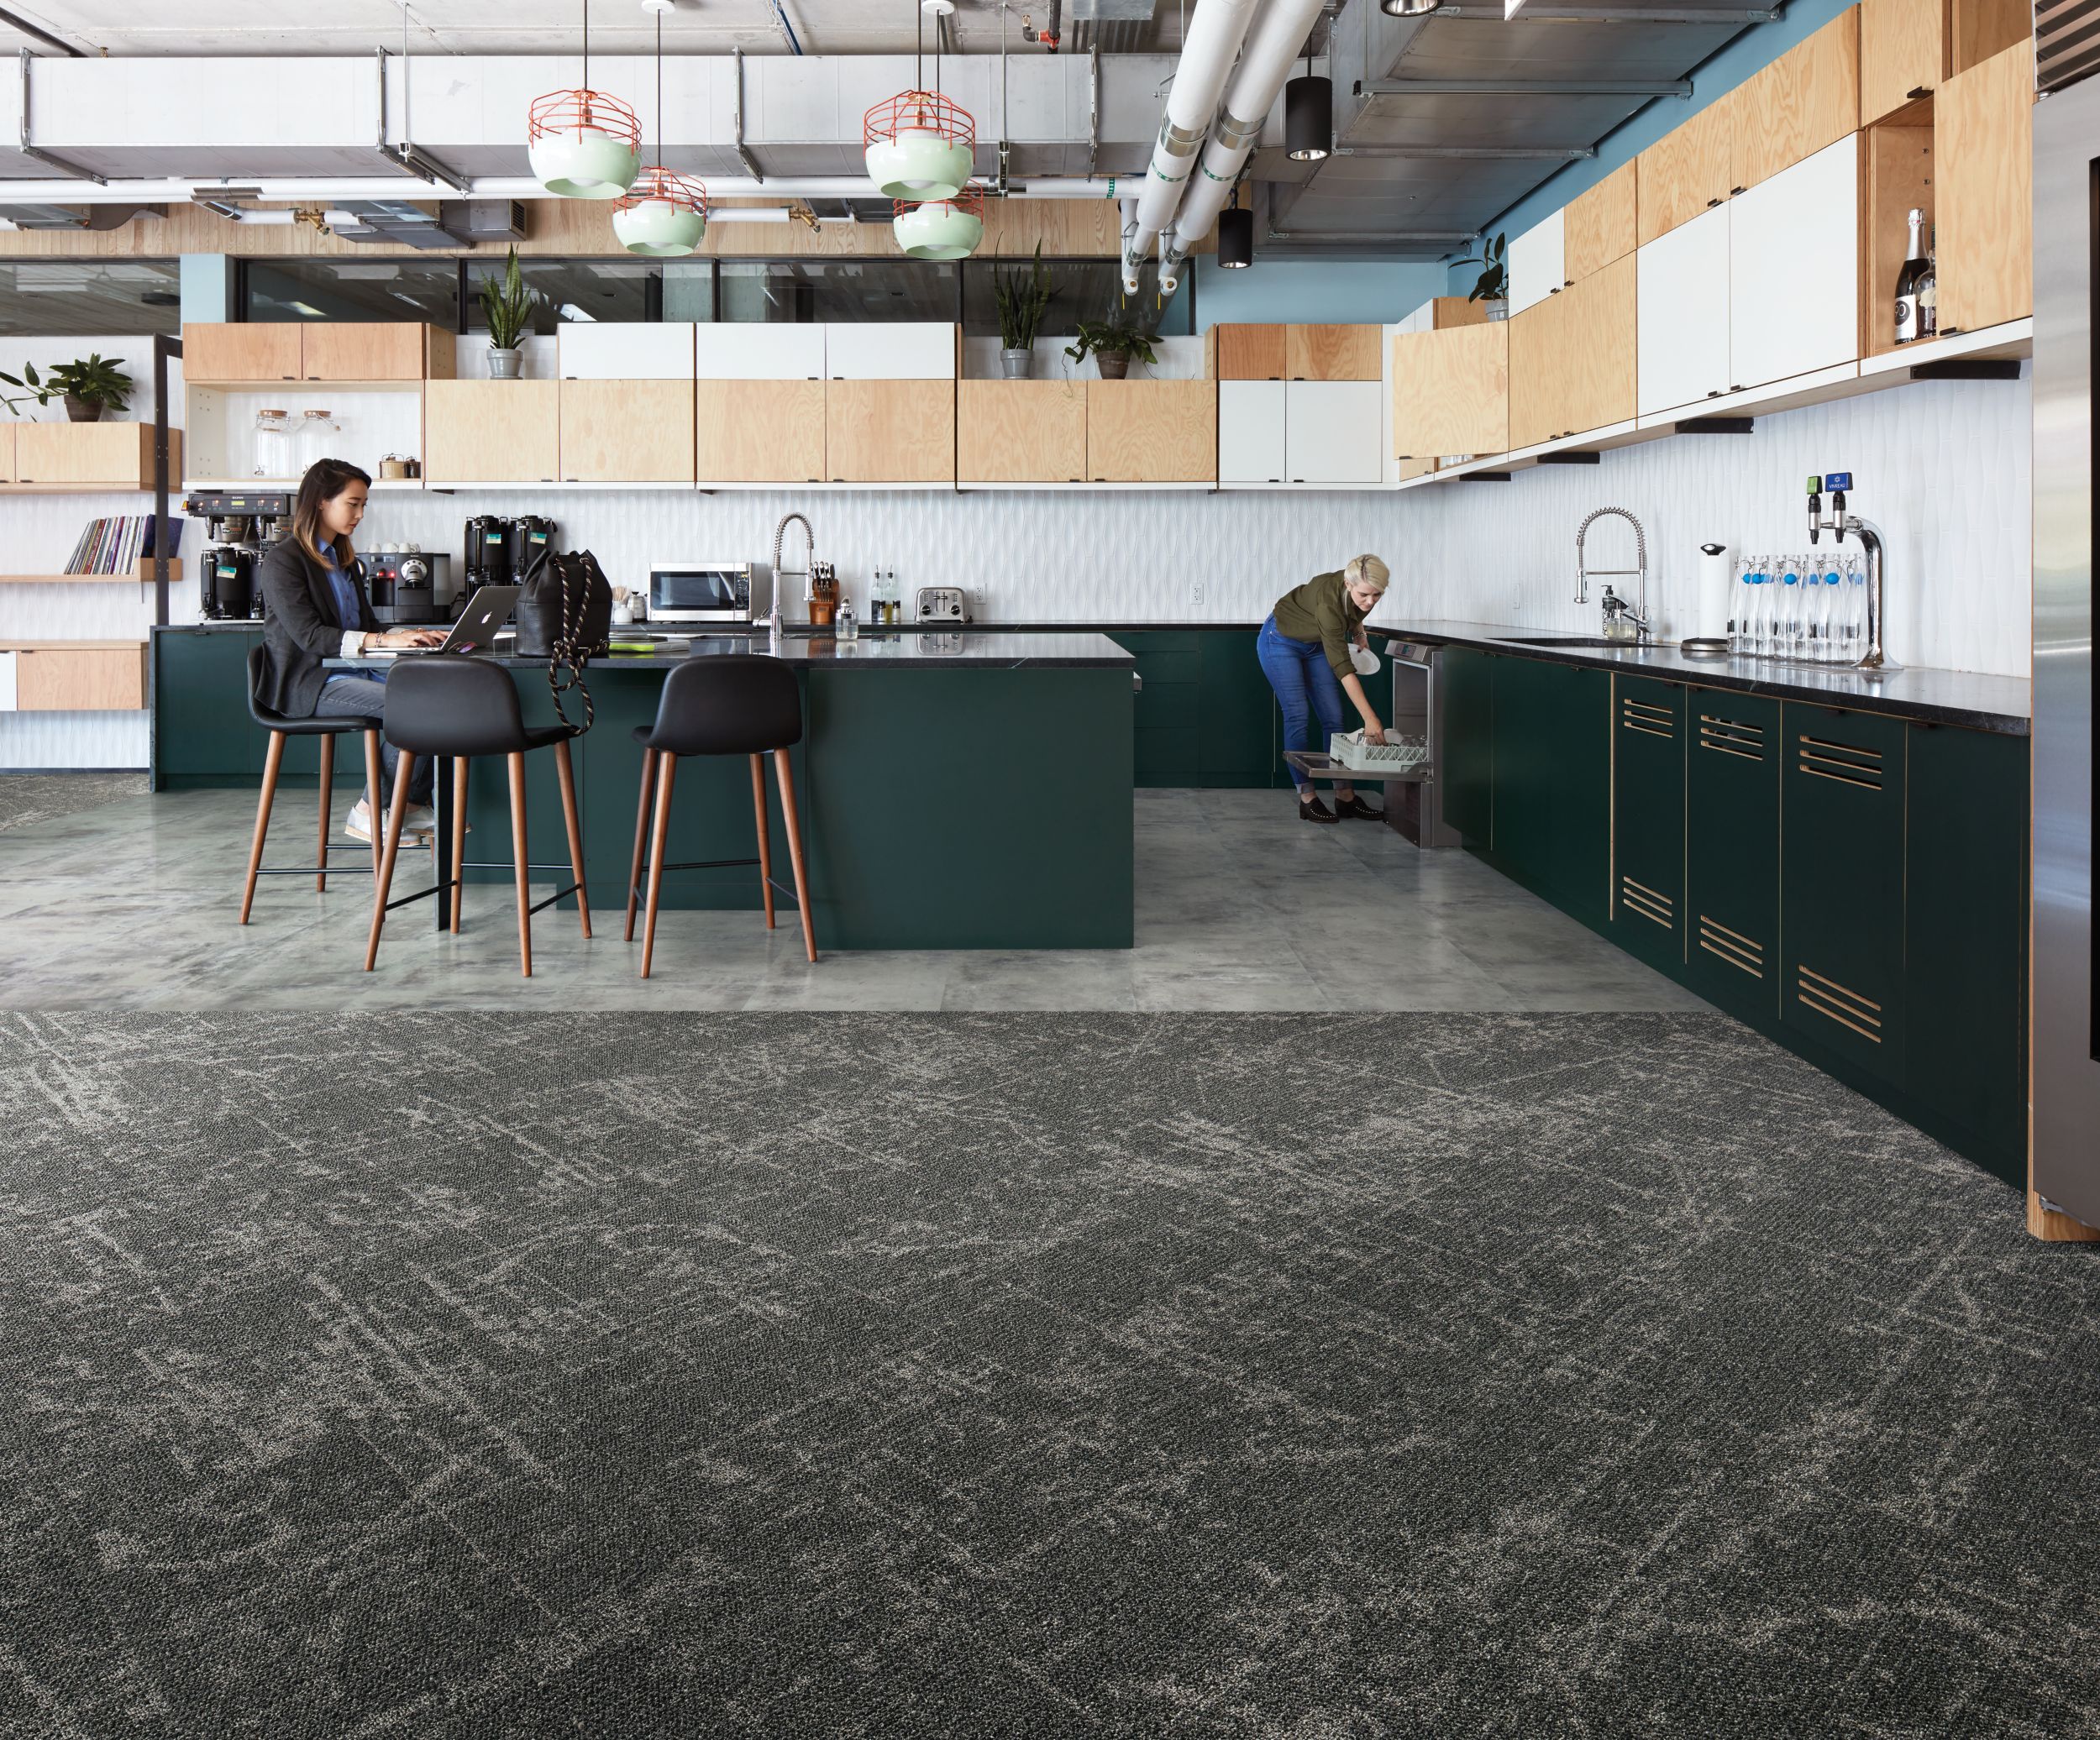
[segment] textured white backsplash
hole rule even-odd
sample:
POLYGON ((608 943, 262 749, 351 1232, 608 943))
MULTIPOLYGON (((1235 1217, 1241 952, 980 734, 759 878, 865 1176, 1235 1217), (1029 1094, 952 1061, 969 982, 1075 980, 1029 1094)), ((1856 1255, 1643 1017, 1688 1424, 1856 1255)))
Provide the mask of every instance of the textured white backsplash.
MULTIPOLYGON (((1761 419, 1751 436, 1683 436, 1604 454, 1597 466, 1529 469, 1507 484, 1455 483, 1398 492, 800 490, 722 492, 566 490, 376 494, 360 546, 409 540, 459 556, 464 520, 477 513, 551 512, 563 547, 593 548, 615 582, 640 581, 652 559, 685 557, 769 558, 775 521, 792 507, 812 520, 818 556, 834 562, 858 599, 871 567, 895 568, 904 585, 963 584, 979 621, 1257 621, 1283 590, 1362 550, 1378 551, 1394 570, 1390 600, 1373 621, 1454 617, 1573 631, 1595 628, 1598 612, 1573 605, 1574 529, 1585 512, 1607 504, 1629 508, 1647 528, 1652 600, 1666 634, 1692 633, 1700 542, 1778 554, 1806 548, 1804 478, 1812 472, 1853 471, 1852 509, 1882 527, 1889 548, 1888 648, 1906 663, 2028 675, 2031 553, 2029 390, 2024 381, 1924 383, 1761 419)), ((150 593, 124 586, 0 588, 0 638, 141 636, 151 617, 150 593)), ((142 766, 147 738, 142 715, 0 715, 0 766, 142 766)), ((0 496, 0 572, 48 571, 62 562, 85 518, 141 509, 144 497, 0 496)), ((1590 537, 1593 567, 1631 567, 1630 528, 1608 519, 1590 537)), ((181 552, 192 576, 205 527, 187 527, 181 552)), ((185 580, 171 618, 194 621, 194 583, 185 580)))

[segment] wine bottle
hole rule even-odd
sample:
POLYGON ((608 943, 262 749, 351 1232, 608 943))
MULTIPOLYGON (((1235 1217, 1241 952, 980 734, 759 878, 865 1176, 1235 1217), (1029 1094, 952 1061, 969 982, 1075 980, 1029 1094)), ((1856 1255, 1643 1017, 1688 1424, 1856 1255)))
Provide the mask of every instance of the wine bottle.
POLYGON ((1918 291, 1930 272, 1929 262, 1924 258, 1921 233, 1924 216, 1921 208, 1913 208, 1908 213, 1909 236, 1907 257, 1899 273, 1895 287, 1895 341, 1899 344, 1914 342, 1921 336, 1918 291))
POLYGON ((1935 227, 1928 232, 1924 272, 1915 292, 1920 338, 1929 338, 1936 336, 1936 230, 1935 227))

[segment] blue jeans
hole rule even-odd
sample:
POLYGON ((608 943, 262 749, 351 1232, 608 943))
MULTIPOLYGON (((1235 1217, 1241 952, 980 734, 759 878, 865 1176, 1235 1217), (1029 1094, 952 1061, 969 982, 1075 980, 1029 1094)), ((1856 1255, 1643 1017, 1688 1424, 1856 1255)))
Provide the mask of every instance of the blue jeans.
MULTIPOLYGON (((385 702, 384 673, 343 673, 332 675, 324 684, 314 708, 315 716, 344 715, 383 718, 385 702)), ((410 802, 428 804, 432 800, 434 787, 435 759, 428 757, 419 759, 412 772, 409 789, 410 802)), ((375 801, 381 810, 388 805, 401 752, 382 738, 382 779, 386 789, 375 801)))
MULTIPOLYGON (((1280 633, 1272 614, 1263 623, 1257 639, 1257 658, 1278 698, 1282 714, 1284 748, 1326 752, 1329 736, 1344 730, 1343 691, 1320 642, 1300 641, 1280 633), (1316 715, 1321 733, 1315 740, 1311 726, 1316 715)), ((1299 776, 1297 782, 1301 794, 1311 792, 1310 783, 1299 776)))

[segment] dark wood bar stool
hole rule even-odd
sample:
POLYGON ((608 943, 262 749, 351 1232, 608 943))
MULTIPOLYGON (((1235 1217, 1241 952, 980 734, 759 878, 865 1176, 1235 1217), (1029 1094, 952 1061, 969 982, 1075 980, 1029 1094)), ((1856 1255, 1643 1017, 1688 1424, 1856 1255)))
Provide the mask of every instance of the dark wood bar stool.
POLYGON ((756 865, 759 870, 767 928, 775 926, 774 892, 790 892, 772 878, 763 757, 770 752, 780 792, 806 957, 816 961, 805 862, 789 749, 803 736, 799 685, 786 663, 764 654, 738 654, 691 659, 673 668, 664 683, 656 723, 633 733, 644 752, 624 939, 632 942, 645 867, 648 878, 641 977, 649 977, 664 871, 756 865), (759 846, 757 857, 666 864, 664 858, 677 761, 681 756, 748 756, 759 846))
POLYGON ((466 868, 504 867, 501 862, 463 860, 469 766, 472 757, 504 756, 507 763, 522 974, 532 975, 530 916, 571 893, 578 898, 581 935, 588 941, 591 934, 570 740, 582 730, 565 724, 533 727, 524 724, 517 691, 508 668, 475 658, 434 656, 397 664, 389 674, 384 722, 386 739, 401 752, 365 964, 367 972, 373 968, 386 912, 433 894, 449 894, 452 931, 460 930, 463 873, 466 868), (398 833, 415 761, 423 756, 453 759, 452 874, 447 881, 397 900, 390 899, 398 833), (555 750, 570 860, 566 867, 528 862, 525 798, 525 755, 544 747, 555 750), (530 872, 536 869, 559 872, 565 867, 575 880, 535 905, 529 898, 530 872))
MULTIPOLYGON (((317 893, 325 891, 328 864, 335 737, 354 731, 364 733, 370 804, 375 811, 381 789, 381 721, 347 715, 298 719, 277 713, 260 700, 266 653, 260 644, 249 653, 247 663, 249 705, 254 721, 270 734, 240 909, 239 924, 248 925, 259 876, 313 874, 317 893), (318 862, 313 867, 264 867, 261 862, 287 740, 295 736, 319 738, 318 862)), ((354 845, 332 848, 338 851, 371 851, 354 845)), ((375 852, 371 861, 375 875, 380 860, 375 852)))

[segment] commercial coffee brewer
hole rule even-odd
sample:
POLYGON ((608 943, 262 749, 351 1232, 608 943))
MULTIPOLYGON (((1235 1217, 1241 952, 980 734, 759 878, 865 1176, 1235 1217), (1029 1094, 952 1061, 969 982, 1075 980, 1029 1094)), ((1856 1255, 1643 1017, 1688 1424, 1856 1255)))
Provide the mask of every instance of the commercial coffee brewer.
POLYGON ((459 602, 450 574, 449 554, 410 550, 384 549, 365 556, 367 589, 375 617, 384 625, 428 624, 448 621, 458 614, 459 602))
POLYGON ((538 516, 523 516, 514 518, 480 515, 465 522, 465 579, 459 590, 461 603, 482 584, 510 584, 520 583, 542 554, 551 549, 557 530, 554 521, 538 516))
POLYGON ((207 521, 207 545, 199 566, 199 613, 204 621, 258 620, 265 615, 263 595, 256 578, 262 559, 272 546, 291 534, 290 496, 283 492, 198 492, 182 501, 185 515, 207 521))

